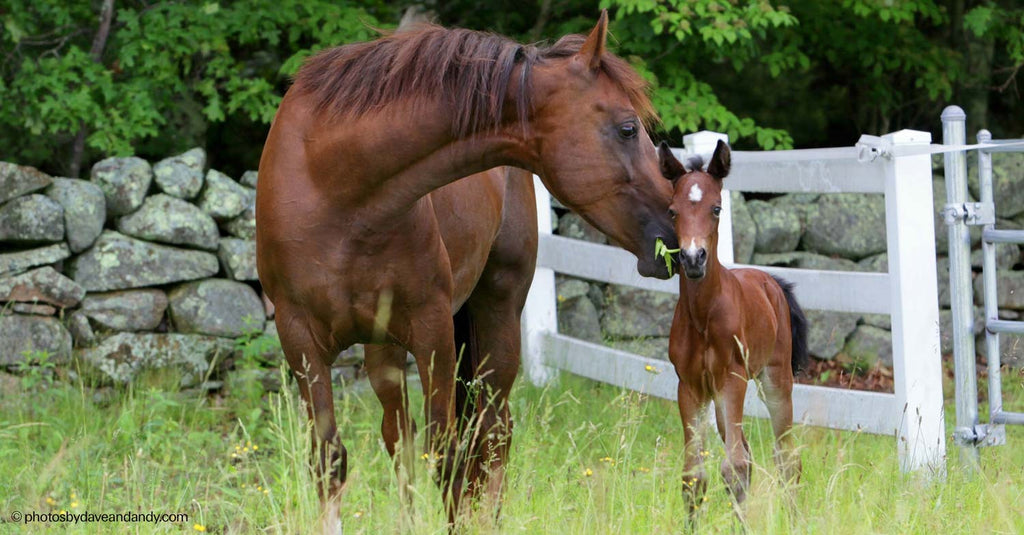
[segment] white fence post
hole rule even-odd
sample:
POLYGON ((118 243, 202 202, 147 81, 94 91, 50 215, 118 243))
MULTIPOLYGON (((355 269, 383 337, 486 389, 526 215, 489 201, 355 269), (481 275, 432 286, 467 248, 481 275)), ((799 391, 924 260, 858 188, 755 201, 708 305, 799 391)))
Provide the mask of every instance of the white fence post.
MULTIPOLYGON (((904 411, 897 440, 901 471, 907 472, 928 469, 940 477, 944 476, 945 447, 935 249, 931 162, 928 154, 895 157, 885 166, 886 222, 889 273, 891 278, 891 312, 896 406, 904 411)), ((931 133, 909 130, 902 130, 882 137, 897 150, 902 146, 927 146, 931 140, 931 133)))
MULTIPOLYGON (((723 189, 722 196, 722 211, 719 221, 719 231, 718 258, 723 265, 730 265, 734 263, 733 239, 733 229, 731 207, 731 195, 729 189, 723 189)), ((728 135, 710 131, 702 131, 683 136, 685 154, 690 155, 702 155, 705 159, 706 164, 715 150, 718 140, 729 142, 728 135)))
MULTIPOLYGON (((557 332, 557 295, 553 268, 537 266, 522 315, 522 362, 525 374, 534 385, 541 387, 557 377, 557 370, 544 365, 545 336, 549 333, 557 332)), ((536 197, 538 230, 541 237, 552 234, 551 206, 550 195, 538 177, 533 177, 536 197)))

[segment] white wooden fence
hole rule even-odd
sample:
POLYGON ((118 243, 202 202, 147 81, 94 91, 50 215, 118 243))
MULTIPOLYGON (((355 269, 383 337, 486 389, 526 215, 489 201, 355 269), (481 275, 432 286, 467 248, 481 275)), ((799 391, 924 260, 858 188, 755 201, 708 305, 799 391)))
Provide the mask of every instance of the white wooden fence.
MULTIPOLYGON (((889 394, 803 385, 794 387, 794 421, 810 425, 894 435, 903 471, 926 469, 942 474, 945 455, 933 215, 931 162, 928 154, 893 155, 929 146, 932 137, 926 132, 903 130, 852 147, 764 152, 732 152, 732 172, 724 183, 728 189, 753 192, 884 193, 889 273, 840 272, 769 267, 761 268, 795 283, 797 297, 804 308, 856 313, 879 313, 891 315, 895 393, 889 394)), ((676 399, 677 378, 671 364, 569 337, 557 332, 555 272, 592 280, 678 294, 678 278, 665 281, 639 277, 634 256, 622 249, 551 235, 550 195, 536 177, 539 233, 538 266, 523 316, 523 359, 525 372, 534 384, 546 384, 561 370, 668 399, 676 399)), ((723 194, 723 213, 720 223, 719 256, 725 265, 733 264, 732 220, 728 193, 723 194)), ((710 154, 717 140, 728 136, 711 132, 701 132, 684 137, 684 149, 676 149, 677 154, 710 154)), ((768 414, 751 384, 746 400, 746 413, 762 417, 768 414)))

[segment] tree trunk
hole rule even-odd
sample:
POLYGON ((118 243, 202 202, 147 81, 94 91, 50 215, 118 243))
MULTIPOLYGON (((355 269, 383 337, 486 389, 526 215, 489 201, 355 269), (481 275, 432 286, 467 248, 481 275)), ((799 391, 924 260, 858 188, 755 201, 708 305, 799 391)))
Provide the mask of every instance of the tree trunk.
MULTIPOLYGON (((94 63, 102 63, 102 55, 108 38, 114 10, 114 0, 103 0, 99 19, 99 25, 89 53, 94 63)), ((70 177, 79 178, 80 174, 87 128, 83 121, 73 141, 71 160, 68 173, 70 177)))

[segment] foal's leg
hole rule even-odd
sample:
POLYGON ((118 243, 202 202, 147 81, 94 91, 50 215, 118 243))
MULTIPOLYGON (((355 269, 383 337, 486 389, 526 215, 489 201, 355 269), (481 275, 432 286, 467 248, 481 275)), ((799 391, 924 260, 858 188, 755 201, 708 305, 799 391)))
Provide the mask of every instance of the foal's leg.
POLYGON ((677 390, 677 398, 684 431, 684 470, 682 490, 684 499, 691 514, 695 512, 703 501, 704 494, 706 490, 708 478, 703 466, 704 458, 702 454, 702 440, 699 427, 699 415, 704 404, 697 391, 680 378, 677 390))
POLYGON ((307 316, 292 314, 290 307, 277 304, 276 321, 282 348, 290 367, 297 379, 301 397, 312 425, 312 461, 316 484, 323 508, 321 521, 323 534, 341 534, 341 524, 338 510, 341 491, 347 477, 347 452, 338 437, 330 372, 330 362, 334 356, 317 340, 326 340, 329 336, 314 330, 318 327, 302 320, 307 316))
MULTIPOLYGON (((787 482, 798 482, 802 469, 799 453, 795 446, 791 431, 793 412, 792 398, 793 380, 791 366, 784 360, 782 365, 769 365, 762 374, 762 388, 764 392, 764 401, 768 409, 772 424, 775 438, 774 458, 783 478, 787 482)), ((787 352, 785 358, 790 358, 787 352)))
POLYGON ((399 485, 403 493, 405 484, 403 477, 411 478, 414 470, 415 449, 414 445, 415 423, 408 415, 408 397, 406 387, 406 349, 399 346, 390 344, 365 344, 365 365, 369 380, 383 408, 381 431, 388 453, 394 459, 396 472, 400 478, 399 485), (401 453, 398 458, 395 453, 401 453))
POLYGON ((744 436, 742 428, 743 407, 747 386, 746 376, 739 370, 734 370, 727 373, 715 404, 722 403, 724 414, 724 427, 725 457, 722 462, 721 472, 727 487, 733 495, 737 503, 741 504, 745 499, 751 476, 751 456, 748 444, 744 436))

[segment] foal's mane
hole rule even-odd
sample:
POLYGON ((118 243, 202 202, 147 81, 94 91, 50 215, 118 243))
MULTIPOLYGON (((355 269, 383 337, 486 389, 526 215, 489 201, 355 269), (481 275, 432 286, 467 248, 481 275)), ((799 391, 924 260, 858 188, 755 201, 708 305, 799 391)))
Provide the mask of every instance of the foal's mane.
MULTIPOLYGON (((354 118, 402 99, 413 98, 434 102, 441 101, 449 108, 454 132, 460 136, 497 127, 502 119, 504 100, 517 65, 522 65, 515 102, 520 122, 525 123, 530 111, 530 75, 532 67, 549 59, 568 57, 578 52, 586 38, 581 35, 567 35, 548 47, 520 44, 500 35, 463 29, 448 29, 424 23, 411 29, 390 34, 373 41, 340 46, 322 51, 306 61, 295 76, 295 88, 312 98, 317 110, 354 118)), ((606 52, 601 55, 601 70, 627 95, 642 121, 647 126, 658 119, 647 95, 647 82, 621 58, 606 52)))

